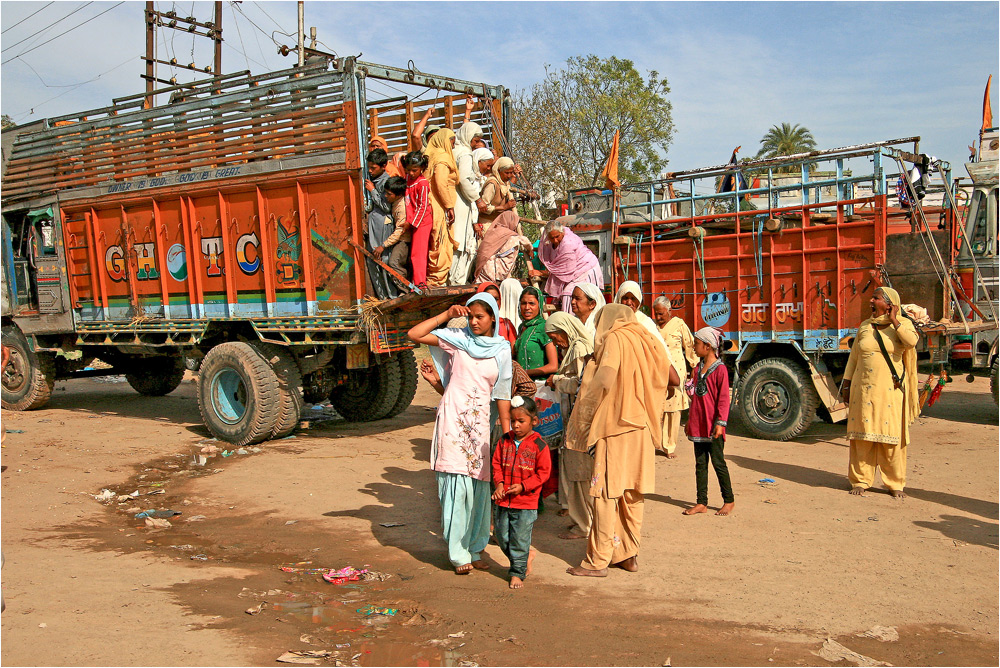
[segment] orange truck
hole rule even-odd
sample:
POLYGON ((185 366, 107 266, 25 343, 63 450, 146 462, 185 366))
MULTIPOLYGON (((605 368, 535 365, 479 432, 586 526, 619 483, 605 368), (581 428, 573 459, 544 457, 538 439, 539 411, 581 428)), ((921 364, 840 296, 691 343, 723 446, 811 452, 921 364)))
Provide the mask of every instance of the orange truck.
MULTIPOLYGON (((880 285, 896 287, 903 301, 927 309, 917 326, 923 333, 920 355, 936 369, 951 364, 950 354, 959 336, 975 336, 984 341, 981 370, 996 369, 996 209, 981 207, 984 233, 976 237, 978 216, 957 206, 950 165, 919 153, 919 136, 742 163, 721 165, 674 173, 661 180, 623 185, 619 192, 592 190, 570 192, 564 224, 570 226, 601 259, 606 285, 616 288, 625 280, 637 280, 643 290, 647 312, 658 295, 669 299, 673 312, 694 329, 709 325, 724 330, 728 348, 724 357, 734 376, 735 411, 750 433, 760 438, 787 440, 801 436, 818 417, 840 422, 847 415, 838 390, 858 324, 870 314, 870 298, 880 285), (985 295, 978 309, 971 313, 957 274, 966 264, 970 269, 967 291, 985 295)), ((991 197, 997 197, 994 166, 991 197)))
POLYGON ((365 156, 370 135, 378 132, 395 152, 413 149, 410 128, 427 107, 434 107, 431 121, 452 128, 460 122, 467 94, 484 101, 471 114, 496 150, 506 145, 506 88, 331 56, 318 63, 257 76, 241 73, 168 89, 170 104, 146 108, 143 95, 119 99, 109 107, 4 131, 3 224, 3 341, 11 356, 2 373, 2 406, 22 411, 45 405, 56 380, 121 373, 138 393, 154 397, 172 392, 182 380, 186 359, 200 360, 199 406, 206 425, 217 438, 239 445, 287 435, 297 427, 304 403, 328 398, 339 413, 349 420, 377 420, 398 414, 411 403, 417 384, 416 363, 406 329, 472 290, 467 287, 412 289, 392 301, 371 301, 362 230, 366 215, 365 156))

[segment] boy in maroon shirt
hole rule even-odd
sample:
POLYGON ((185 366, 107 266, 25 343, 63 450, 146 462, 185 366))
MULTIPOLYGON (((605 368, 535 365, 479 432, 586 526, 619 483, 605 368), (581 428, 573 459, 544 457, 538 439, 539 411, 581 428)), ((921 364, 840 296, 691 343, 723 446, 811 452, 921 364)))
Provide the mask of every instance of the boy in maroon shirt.
POLYGON ((695 369, 685 388, 691 398, 686 434, 694 443, 696 464, 697 504, 682 513, 688 515, 707 512, 708 494, 708 462, 710 458, 717 475, 724 504, 715 514, 721 516, 731 515, 734 507, 734 499, 728 467, 724 458, 725 433, 730 407, 730 392, 728 371, 718 354, 723 333, 716 328, 704 327, 694 334, 694 351, 701 361, 695 369))
POLYGON ((548 446, 533 428, 539 424, 537 408, 533 399, 516 396, 510 402, 510 432, 504 435, 497 444, 492 460, 492 471, 496 490, 492 497, 496 507, 494 526, 497 543, 510 561, 510 589, 522 588, 524 579, 530 572, 534 554, 531 544, 532 529, 538 513, 537 509, 541 487, 551 474, 551 461, 548 446))

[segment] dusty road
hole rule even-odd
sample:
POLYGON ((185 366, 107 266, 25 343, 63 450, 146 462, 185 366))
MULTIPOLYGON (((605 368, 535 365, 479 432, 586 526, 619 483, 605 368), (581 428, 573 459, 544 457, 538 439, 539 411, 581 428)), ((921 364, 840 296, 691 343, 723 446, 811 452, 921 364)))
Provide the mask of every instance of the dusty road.
MULTIPOLYGON (((507 590, 505 560, 492 545, 493 571, 454 576, 440 541, 436 492, 427 462, 435 396, 422 386, 412 407, 396 419, 376 424, 345 424, 329 410, 316 410, 308 431, 228 458, 201 450, 214 445, 199 421, 193 383, 186 382, 168 398, 140 398, 126 384, 79 380, 59 385, 50 406, 38 412, 2 415, 7 437, 2 451, 3 641, 3 665, 271 665, 285 651, 329 650, 319 665, 664 665, 834 665, 816 654, 829 637, 864 656, 898 665, 998 665, 998 427, 986 380, 956 382, 913 428, 907 499, 898 501, 879 491, 857 499, 846 494, 847 449, 842 427, 818 424, 798 443, 765 442, 731 434, 726 446, 738 505, 732 518, 680 515, 694 497, 693 453, 682 445, 677 460, 658 459, 657 493, 648 497, 639 573, 614 572, 607 579, 579 581, 563 573, 582 557, 583 543, 555 538, 565 524, 550 505, 536 525, 534 543, 541 553, 523 591, 507 590), (366 567, 391 576, 383 581, 328 584, 309 568, 366 567), (168 528, 150 528, 133 514, 149 508, 179 510, 168 528), (898 628, 898 642, 856 636, 877 625, 898 628), (104 506, 92 497, 104 489, 140 497, 104 506), (395 609, 395 615, 368 614, 373 607, 395 609)), ((711 505, 719 503, 715 479, 710 477, 711 505)))

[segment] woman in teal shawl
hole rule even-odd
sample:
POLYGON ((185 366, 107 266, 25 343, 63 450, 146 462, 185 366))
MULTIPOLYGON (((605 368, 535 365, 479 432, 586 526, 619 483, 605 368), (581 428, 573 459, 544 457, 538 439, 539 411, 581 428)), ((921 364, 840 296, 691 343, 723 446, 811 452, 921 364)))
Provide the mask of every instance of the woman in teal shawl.
POLYGON ((540 290, 533 286, 528 286, 522 291, 519 302, 519 308, 522 321, 514 347, 515 360, 525 369, 529 376, 535 379, 544 380, 558 369, 557 349, 545 332, 545 320, 540 310, 544 301, 540 290))

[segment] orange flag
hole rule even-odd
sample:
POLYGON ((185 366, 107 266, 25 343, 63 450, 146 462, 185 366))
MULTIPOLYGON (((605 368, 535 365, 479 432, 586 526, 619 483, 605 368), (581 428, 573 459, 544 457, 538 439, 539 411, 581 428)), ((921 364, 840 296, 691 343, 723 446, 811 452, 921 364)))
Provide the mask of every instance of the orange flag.
POLYGON ((601 175, 605 180, 606 188, 611 189, 615 189, 620 188, 620 184, 618 172, 619 140, 619 131, 616 130, 607 162, 601 175))
POLYGON ((989 75, 984 97, 983 106, 983 121, 982 130, 984 131, 993 127, 993 118, 991 104, 990 91, 992 75, 989 75))

